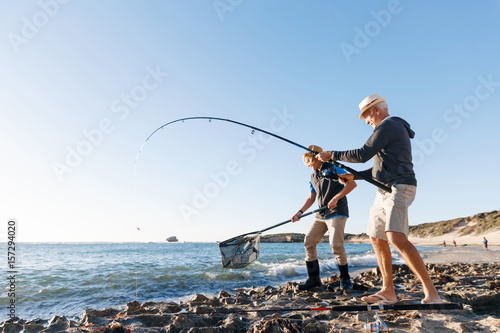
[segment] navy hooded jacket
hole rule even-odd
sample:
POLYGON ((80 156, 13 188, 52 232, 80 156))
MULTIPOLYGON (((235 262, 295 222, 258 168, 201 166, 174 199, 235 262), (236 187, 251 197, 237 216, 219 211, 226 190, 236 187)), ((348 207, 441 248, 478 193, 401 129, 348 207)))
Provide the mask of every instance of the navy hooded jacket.
POLYGON ((374 163, 372 168, 359 173, 372 178, 390 186, 397 184, 417 185, 412 162, 411 144, 410 140, 415 136, 415 132, 411 129, 409 124, 404 119, 397 117, 388 117, 376 126, 371 136, 361 148, 353 150, 332 152, 332 160, 337 160, 356 163, 364 163, 374 157, 374 163))

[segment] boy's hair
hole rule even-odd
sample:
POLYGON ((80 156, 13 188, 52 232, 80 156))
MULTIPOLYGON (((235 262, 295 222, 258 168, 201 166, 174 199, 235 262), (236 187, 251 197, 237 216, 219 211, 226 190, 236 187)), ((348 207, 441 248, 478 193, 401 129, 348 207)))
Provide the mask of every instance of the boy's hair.
POLYGON ((319 153, 323 152, 323 150, 321 147, 314 145, 309 145, 307 148, 312 150, 316 152, 317 153, 315 153, 308 151, 303 154, 303 160, 306 165, 311 159, 315 158, 316 154, 319 153))

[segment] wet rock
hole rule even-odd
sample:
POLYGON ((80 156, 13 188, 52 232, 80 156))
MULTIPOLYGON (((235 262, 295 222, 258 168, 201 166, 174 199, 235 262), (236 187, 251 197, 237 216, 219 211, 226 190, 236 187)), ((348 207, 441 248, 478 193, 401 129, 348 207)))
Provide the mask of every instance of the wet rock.
POLYGON ((257 293, 262 294, 269 294, 273 295, 278 293, 277 289, 270 286, 265 286, 267 287, 262 287, 256 288, 254 287, 251 289, 257 293))
POLYGON ((194 294, 189 300, 188 302, 191 303, 206 303, 208 300, 209 299, 205 296, 201 294, 194 294))
POLYGON ((104 327, 97 329, 97 332, 110 333, 128 333, 132 331, 130 330, 122 324, 117 322, 112 322, 104 327))
POLYGON ((304 331, 308 332, 309 333, 320 333, 329 332, 331 327, 332 326, 328 323, 322 322, 314 322, 308 324, 304 327, 304 331))
POLYGON ((216 307, 221 305, 222 304, 216 297, 212 296, 211 296, 208 301, 208 304, 211 306, 216 307))
POLYGON ((174 302, 157 302, 159 303, 155 303, 155 308, 157 308, 160 312, 162 314, 173 313, 177 313, 181 311, 182 309, 180 305, 174 302))
POLYGON ((294 282, 287 282, 286 284, 279 289, 283 293, 293 293, 297 290, 298 286, 298 283, 294 282))
POLYGON ((108 317, 115 317, 120 311, 115 309, 107 308, 109 309, 99 310, 86 308, 83 310, 83 314, 81 318, 78 322, 78 325, 83 326, 91 324, 101 325, 105 325, 108 321, 108 317))
POLYGON ((181 331, 184 330, 187 332, 190 328, 194 327, 193 323, 189 320, 187 315, 183 314, 182 314, 172 317, 171 323, 166 326, 165 327, 165 332, 170 333, 176 332, 176 333, 181 331))
POLYGON ((125 312, 130 315, 131 314, 132 314, 140 312, 141 308, 141 304, 137 301, 127 302, 125 312))
POLYGON ((64 331, 68 329, 72 326, 76 326, 71 324, 73 323, 64 316, 57 316, 57 315, 52 317, 48 324, 48 325, 47 329, 43 330, 43 332, 57 332, 64 331))
POLYGON ((222 301, 222 303, 226 305, 230 305, 235 304, 235 300, 232 298, 223 298, 222 301))
POLYGON ((226 331, 231 332, 239 332, 247 327, 250 320, 248 318, 234 314, 230 314, 223 322, 222 326, 224 327, 226 331))
POLYGON ((301 326, 294 323, 288 319, 278 318, 274 318, 270 320, 263 319, 257 322, 250 327, 247 331, 247 333, 278 333, 282 332, 293 333, 303 333, 304 331, 301 326))
POLYGON ((157 307, 157 303, 153 302, 146 302, 142 304, 138 313, 145 314, 158 314, 160 313, 160 309, 157 307))
POLYGON ((161 315, 143 314, 145 315, 138 316, 137 319, 140 323, 147 327, 163 327, 169 325, 172 321, 172 317, 168 316, 161 315))
POLYGON ((23 328, 23 325, 24 321, 20 320, 20 319, 16 317, 5 321, 0 324, 0 328, 1 332, 10 333, 15 333, 22 332, 23 328))
POLYGON ((84 308, 83 315, 85 315, 93 317, 113 317, 117 315, 120 311, 116 309, 108 308, 101 310, 92 309, 88 308, 84 308))
POLYGON ((32 333, 39 332, 44 329, 44 328, 47 323, 48 322, 40 319, 35 319, 37 320, 27 321, 24 325, 24 331, 28 333, 32 333))

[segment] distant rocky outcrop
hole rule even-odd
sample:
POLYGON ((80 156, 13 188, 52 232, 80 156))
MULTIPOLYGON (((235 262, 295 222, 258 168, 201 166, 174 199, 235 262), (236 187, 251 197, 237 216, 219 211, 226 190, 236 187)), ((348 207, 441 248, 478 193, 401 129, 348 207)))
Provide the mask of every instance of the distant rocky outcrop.
POLYGON ((275 234, 265 235, 261 236, 261 240, 260 238, 261 243, 302 243, 304 240, 305 235, 300 233, 281 233, 279 234, 275 234))
MULTIPOLYGON (((282 233, 280 234, 275 234, 265 235, 261 236, 261 243, 303 243, 304 241, 305 234, 297 233, 282 233)), ((364 233, 360 234, 350 234, 346 233, 344 239, 347 242, 366 242, 369 236, 364 233)), ((321 243, 327 243, 329 242, 328 238, 328 234, 322 237, 321 243)))

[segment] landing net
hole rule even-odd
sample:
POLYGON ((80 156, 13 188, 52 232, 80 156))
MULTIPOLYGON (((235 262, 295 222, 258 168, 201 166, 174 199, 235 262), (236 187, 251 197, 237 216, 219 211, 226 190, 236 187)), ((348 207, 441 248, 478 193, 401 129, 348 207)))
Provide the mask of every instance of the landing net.
POLYGON ((257 259, 260 251, 260 233, 255 236, 249 237, 239 237, 222 242, 218 244, 221 254, 223 268, 237 268, 235 269, 246 267, 257 259))

